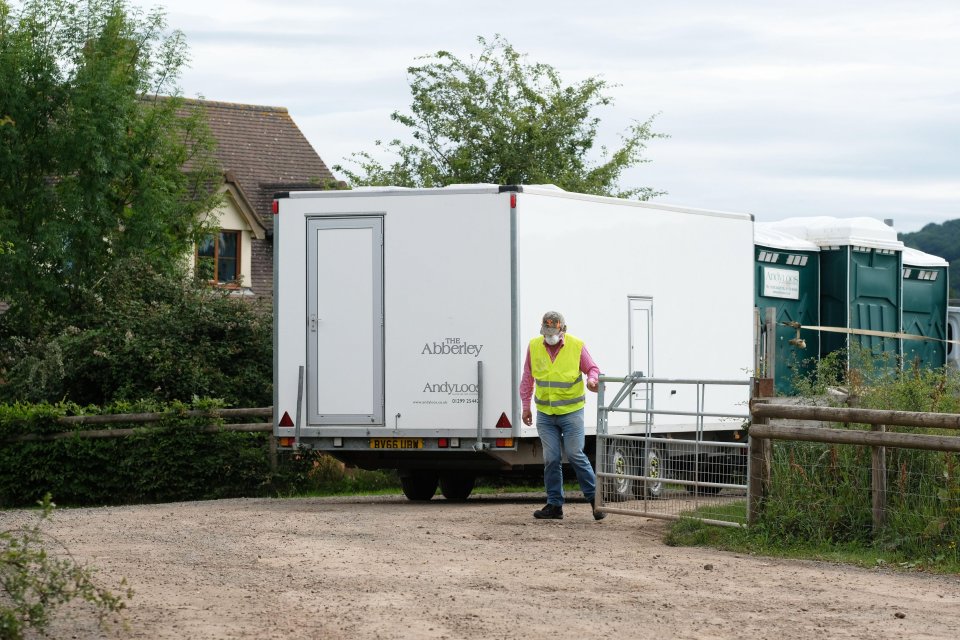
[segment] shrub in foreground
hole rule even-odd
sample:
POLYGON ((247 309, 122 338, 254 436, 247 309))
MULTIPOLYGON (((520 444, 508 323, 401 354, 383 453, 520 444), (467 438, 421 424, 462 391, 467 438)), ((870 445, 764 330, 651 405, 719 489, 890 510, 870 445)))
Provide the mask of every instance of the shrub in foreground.
POLYGON ((28 629, 44 635, 57 607, 78 599, 93 607, 101 627, 108 616, 125 608, 125 599, 132 598, 133 592, 121 581, 120 588, 124 590, 118 595, 95 583, 93 569, 77 564, 70 556, 68 550, 61 548, 57 540, 45 534, 42 529, 42 523, 50 517, 54 506, 48 493, 40 502, 41 510, 34 525, 0 532, 0 595, 6 596, 0 599, 0 640, 20 640, 28 629))

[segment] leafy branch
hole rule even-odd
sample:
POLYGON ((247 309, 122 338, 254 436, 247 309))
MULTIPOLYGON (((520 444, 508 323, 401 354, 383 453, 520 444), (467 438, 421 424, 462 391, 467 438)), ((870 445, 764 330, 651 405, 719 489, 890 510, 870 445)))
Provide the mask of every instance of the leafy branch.
POLYGON ((60 541, 42 531, 42 524, 49 519, 55 507, 49 493, 40 501, 41 511, 37 522, 30 526, 0 532, 0 587, 6 596, 0 603, 0 640, 20 640, 27 628, 43 633, 47 628, 57 607, 77 599, 92 605, 96 612, 98 623, 102 626, 110 614, 119 612, 125 608, 125 599, 132 598, 133 592, 121 581, 122 594, 117 595, 95 583, 93 569, 79 564, 60 541), (47 550, 52 545, 59 547, 59 552, 54 554, 47 550))
POLYGON ((392 112, 391 119, 409 130, 412 143, 396 139, 386 143, 375 141, 376 155, 366 150, 352 154, 348 160, 354 167, 334 166, 354 185, 392 185, 412 187, 433 187, 459 183, 535 184, 551 183, 571 191, 643 199, 663 194, 649 187, 620 188, 618 184, 624 170, 650 161, 644 155, 648 141, 668 137, 652 130, 653 117, 632 123, 621 135, 621 145, 612 151, 604 147, 594 149, 601 119, 594 112, 613 103, 607 91, 615 86, 595 75, 575 84, 565 85, 556 69, 546 63, 531 64, 499 34, 489 41, 479 36, 480 53, 463 60, 445 50, 416 59, 421 63, 408 69, 412 98, 411 113, 392 112), (378 156, 393 156, 393 161, 383 162, 378 156))

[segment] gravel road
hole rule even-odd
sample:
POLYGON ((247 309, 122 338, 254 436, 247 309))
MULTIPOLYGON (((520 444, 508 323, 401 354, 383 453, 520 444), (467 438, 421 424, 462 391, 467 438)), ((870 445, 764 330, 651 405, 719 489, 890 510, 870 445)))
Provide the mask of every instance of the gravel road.
MULTIPOLYGON (((667 524, 657 520, 615 515, 596 523, 582 500, 568 503, 563 521, 535 521, 530 513, 542 504, 539 496, 481 496, 457 505, 438 498, 428 503, 412 503, 399 496, 365 498, 247 499, 121 507, 58 510, 45 529, 66 545, 77 560, 97 568, 98 582, 114 588, 124 576, 135 592, 121 623, 101 632, 89 611, 73 605, 55 620, 53 635, 60 638, 332 639, 645 638, 941 638, 960 638, 960 577, 861 569, 821 562, 775 560, 696 548, 670 548, 661 542, 667 524)), ((0 510, 0 530, 28 521, 35 513, 0 510)))

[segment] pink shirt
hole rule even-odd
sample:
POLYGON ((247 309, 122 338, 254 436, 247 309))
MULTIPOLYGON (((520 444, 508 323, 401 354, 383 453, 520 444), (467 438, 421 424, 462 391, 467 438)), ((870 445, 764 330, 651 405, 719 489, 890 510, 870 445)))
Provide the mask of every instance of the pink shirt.
MULTIPOLYGON (((523 411, 529 410, 535 382, 531 370, 529 346, 528 346, 519 390, 521 398, 523 411)), ((580 362, 580 371, 587 376, 587 381, 597 381, 600 374, 599 368, 584 345, 581 351, 580 362)), ((560 349, 564 344, 564 336, 562 335, 559 343, 553 346, 546 344, 544 345, 552 361, 554 361, 560 349)))

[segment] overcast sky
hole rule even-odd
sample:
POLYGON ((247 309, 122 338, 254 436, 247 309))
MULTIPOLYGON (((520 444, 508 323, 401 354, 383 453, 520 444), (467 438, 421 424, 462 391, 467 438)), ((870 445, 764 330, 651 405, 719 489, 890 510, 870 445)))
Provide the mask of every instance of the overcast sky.
POLYGON ((669 192, 658 200, 679 205, 752 213, 758 221, 815 215, 891 217, 899 231, 914 231, 928 223, 960 218, 960 0, 805 0, 801 2, 687 0, 455 2, 451 0, 136 0, 136 5, 165 7, 170 27, 185 31, 192 59, 180 82, 186 97, 285 107, 328 166, 343 162, 352 151, 371 150, 374 140, 403 136, 405 129, 389 121, 392 110, 409 111, 410 97, 406 69, 418 57, 444 48, 463 58, 479 51, 475 36, 501 34, 531 61, 552 64, 569 83, 597 74, 618 86, 610 90, 616 104, 601 111, 601 141, 614 146, 628 123, 657 114, 655 129, 672 137, 652 143, 647 152, 652 162, 625 173, 622 186, 648 186, 669 192))

